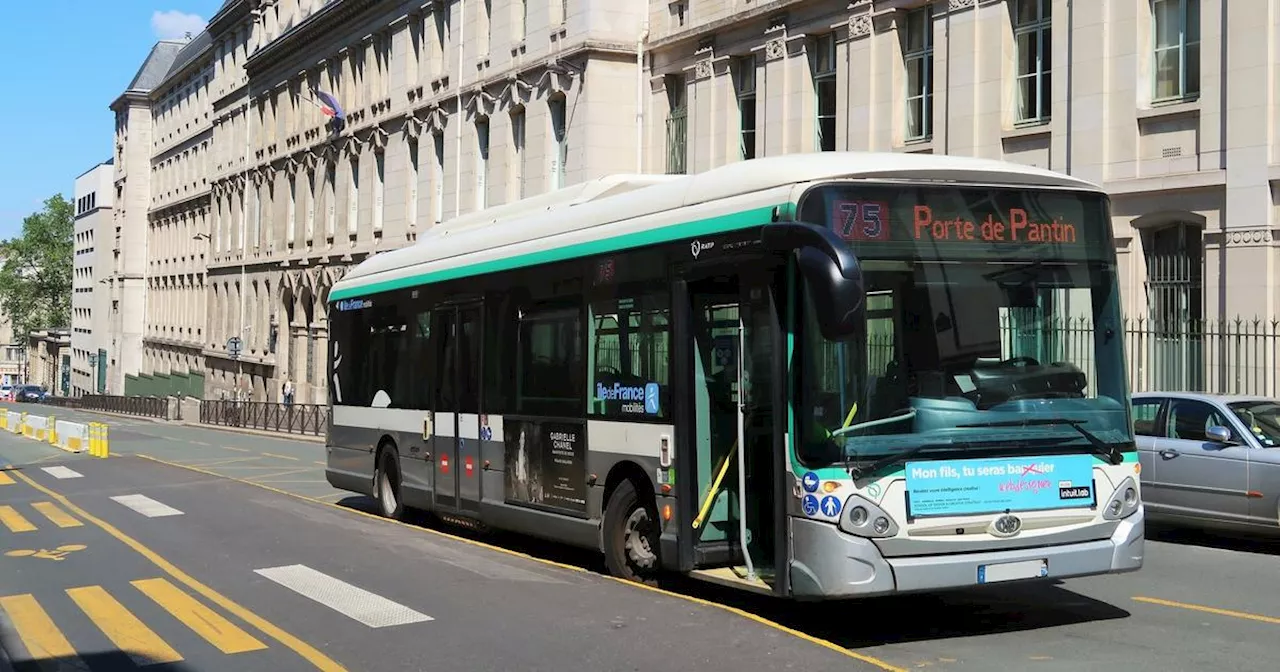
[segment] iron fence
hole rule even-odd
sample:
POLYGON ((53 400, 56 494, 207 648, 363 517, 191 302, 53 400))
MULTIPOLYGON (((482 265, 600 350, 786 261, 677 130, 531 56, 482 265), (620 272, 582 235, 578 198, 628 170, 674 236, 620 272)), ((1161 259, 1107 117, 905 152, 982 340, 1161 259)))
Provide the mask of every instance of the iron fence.
MULTIPOLYGON (((1122 321, 1126 364, 1131 392, 1178 391, 1267 396, 1280 396, 1280 320, 1233 318, 1220 320, 1172 321, 1133 318, 1122 321)), ((1072 362, 1085 371, 1091 381, 1097 373, 1093 352, 1096 325, 1088 318, 1066 318, 1021 328, 1007 323, 1002 324, 1002 349, 1019 354, 1047 351, 1058 359, 1072 362)))
POLYGON ((200 404, 200 423, 284 433, 320 436, 326 432, 330 408, 324 405, 292 404, 226 400, 202 400, 200 404))
POLYGON ((136 416, 168 419, 168 398, 156 397, 103 395, 85 395, 78 397, 51 397, 45 400, 47 404, 65 408, 109 412, 136 416))

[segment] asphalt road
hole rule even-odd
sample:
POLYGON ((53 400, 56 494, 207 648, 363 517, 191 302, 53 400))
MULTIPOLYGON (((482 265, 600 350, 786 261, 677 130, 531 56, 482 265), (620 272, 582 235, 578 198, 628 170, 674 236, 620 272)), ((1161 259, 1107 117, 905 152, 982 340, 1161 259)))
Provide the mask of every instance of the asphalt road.
MULTIPOLYGON (((1280 564, 1280 543, 1151 530, 1142 572, 1041 585, 813 605, 780 602, 673 577, 660 593, 607 579, 595 556, 513 535, 493 535, 477 543, 470 534, 420 521, 408 527, 366 515, 371 501, 329 488, 323 477, 323 443, 61 410, 59 417, 88 417, 111 424, 111 460, 69 454, 0 431, 0 464, 20 465, 11 485, 0 485, 0 506, 9 505, 39 530, 11 534, 0 524, 0 552, 34 551, 1 558, 0 607, 30 616, 30 601, 3 602, 23 593, 65 615, 68 638, 95 671, 125 659, 65 589, 99 584, 147 625, 158 618, 170 629, 154 631, 185 658, 165 669, 311 669, 317 662, 289 646, 289 635, 349 669, 635 669, 820 669, 1053 670, 1274 670, 1280 657, 1280 587, 1272 578, 1280 564), (156 578, 196 598, 264 646, 229 655, 184 625, 143 589, 158 590, 156 578), (310 590, 358 601, 346 585, 398 603, 384 610, 409 622, 375 628, 298 593, 310 590), (136 544, 270 625, 265 631, 158 565, 136 544), (138 494, 183 513, 150 518, 111 498, 138 494), (61 529, 36 503, 48 502, 85 524, 61 529), (134 541, 132 546, 80 513, 84 512, 134 541), (58 479, 56 466, 67 466, 83 477, 58 479), (40 557, 38 551, 65 555, 61 561, 40 557), (51 493, 65 494, 75 511, 51 493), (271 627, 289 634, 273 638, 271 627)), ((16 660, 28 654, 11 624, 0 638, 16 660)))

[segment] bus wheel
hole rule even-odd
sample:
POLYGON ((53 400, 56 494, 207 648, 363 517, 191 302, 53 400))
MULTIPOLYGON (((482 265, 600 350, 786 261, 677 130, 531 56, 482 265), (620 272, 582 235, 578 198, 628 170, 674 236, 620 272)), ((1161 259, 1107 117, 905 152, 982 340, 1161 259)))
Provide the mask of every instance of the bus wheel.
POLYGON ((387 449, 381 452, 380 460, 377 477, 377 497, 382 515, 393 520, 402 520, 404 509, 400 497, 398 470, 395 457, 395 450, 387 449))
POLYGON ((607 504, 603 522, 604 530, 604 548, 606 564, 611 575, 630 581, 649 584, 655 583, 659 564, 657 555, 659 546, 658 517, 652 506, 642 501, 632 481, 624 480, 613 492, 607 504))

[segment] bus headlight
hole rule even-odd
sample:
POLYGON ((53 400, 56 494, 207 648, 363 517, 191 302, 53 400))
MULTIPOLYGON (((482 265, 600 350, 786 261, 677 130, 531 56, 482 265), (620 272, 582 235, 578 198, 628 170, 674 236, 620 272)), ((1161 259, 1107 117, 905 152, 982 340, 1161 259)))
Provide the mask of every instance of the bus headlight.
POLYGON ((1140 504, 1140 498, 1137 485, 1131 477, 1127 477, 1118 486, 1104 508, 1103 517, 1107 520, 1117 520, 1125 518, 1136 512, 1140 504))
POLYGON ((846 501, 844 511, 839 522, 839 528, 843 531, 854 535, 871 538, 893 537, 899 529, 896 523, 890 515, 878 506, 870 501, 857 495, 852 495, 846 501))

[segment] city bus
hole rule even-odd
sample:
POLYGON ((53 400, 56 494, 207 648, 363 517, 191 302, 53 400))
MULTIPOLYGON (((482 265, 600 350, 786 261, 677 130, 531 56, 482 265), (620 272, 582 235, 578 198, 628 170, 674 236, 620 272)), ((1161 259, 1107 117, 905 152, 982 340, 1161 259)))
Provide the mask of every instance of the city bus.
POLYGON ((327 479, 336 488, 373 497, 388 518, 422 510, 448 524, 519 533, 600 552, 611 575, 642 583, 675 573, 796 601, 836 599, 1134 571, 1143 565, 1144 522, 1122 340, 1120 293, 1107 196, 1092 184, 1064 174, 1000 161, 893 153, 824 152, 753 159, 690 175, 615 175, 436 224, 412 245, 365 258, 332 287, 329 296, 327 479))

